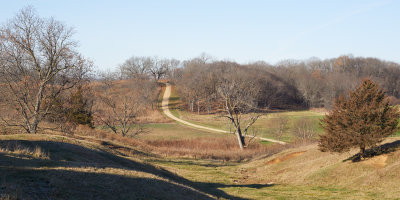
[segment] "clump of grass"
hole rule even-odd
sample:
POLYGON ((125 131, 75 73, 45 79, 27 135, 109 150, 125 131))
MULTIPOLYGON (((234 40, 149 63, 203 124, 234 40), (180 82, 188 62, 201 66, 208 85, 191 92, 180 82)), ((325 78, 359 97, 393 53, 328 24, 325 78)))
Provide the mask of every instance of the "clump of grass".
POLYGON ((16 200, 19 199, 15 196, 12 196, 8 194, 0 194, 0 200, 16 200))
POLYGON ((32 147, 24 145, 18 142, 7 142, 5 143, 1 143, 0 146, 0 152, 2 152, 12 154, 29 156, 34 158, 41 159, 50 159, 49 153, 45 151, 40 147, 38 146, 32 147))

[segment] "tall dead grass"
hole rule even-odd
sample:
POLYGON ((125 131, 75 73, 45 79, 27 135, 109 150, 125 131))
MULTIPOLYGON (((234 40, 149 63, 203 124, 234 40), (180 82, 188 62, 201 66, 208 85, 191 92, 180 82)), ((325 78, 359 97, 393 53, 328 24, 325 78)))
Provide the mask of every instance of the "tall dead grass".
POLYGON ((245 161, 250 160, 254 158, 261 157, 265 157, 279 152, 293 146, 291 145, 285 145, 275 144, 265 145, 255 142, 252 143, 242 151, 239 147, 237 141, 234 137, 225 137, 221 138, 205 138, 191 139, 169 140, 154 140, 144 141, 153 148, 158 153, 167 156, 192 157, 198 159, 212 159, 228 161, 245 161))
POLYGON ((43 159, 50 159, 49 153, 44 150, 40 147, 38 146, 32 147, 24 145, 18 142, 13 141, 13 142, 2 141, 1 143, 0 141, 0 152, 2 152, 12 154, 29 156, 34 158, 43 159))
POLYGON ((200 159, 211 159, 227 161, 236 161, 234 162, 247 161, 255 158, 266 157, 292 147, 303 145, 303 142, 297 142, 285 145, 275 144, 271 144, 265 145, 253 140, 244 150, 241 150, 238 145, 235 137, 231 136, 224 137, 183 139, 172 139, 166 140, 162 139, 152 140, 144 140, 133 138, 125 137, 105 131, 86 128, 82 126, 77 129, 76 134, 83 136, 90 136, 98 139, 111 141, 126 145, 159 155, 164 156, 180 157, 200 159))

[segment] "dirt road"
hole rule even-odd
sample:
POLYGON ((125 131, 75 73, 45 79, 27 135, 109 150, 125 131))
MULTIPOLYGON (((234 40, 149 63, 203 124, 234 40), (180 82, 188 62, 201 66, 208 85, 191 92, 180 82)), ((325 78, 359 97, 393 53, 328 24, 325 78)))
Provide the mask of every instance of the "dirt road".
MULTIPOLYGON (((171 113, 168 106, 169 104, 169 100, 171 93, 171 85, 168 83, 164 83, 166 84, 166 88, 163 96, 162 105, 162 109, 165 115, 170 118, 182 124, 195 128, 211 132, 226 133, 231 133, 228 131, 223 130, 207 127, 203 126, 194 124, 183 120, 176 117, 171 113)), ((285 142, 267 138, 259 137, 255 137, 258 139, 265 141, 274 142, 272 143, 286 144, 285 142)))

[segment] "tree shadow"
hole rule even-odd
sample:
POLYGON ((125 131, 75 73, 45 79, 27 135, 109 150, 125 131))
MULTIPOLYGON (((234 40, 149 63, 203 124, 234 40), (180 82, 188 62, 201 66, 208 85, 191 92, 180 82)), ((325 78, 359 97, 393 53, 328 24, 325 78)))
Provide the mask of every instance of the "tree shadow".
MULTIPOLYGON (((146 199, 187 199, 195 197, 197 199, 213 199, 204 194, 210 194, 218 198, 233 199, 244 199, 239 197, 233 196, 228 194, 219 188, 233 187, 243 187, 258 188, 269 187, 273 185, 258 184, 242 185, 228 185, 216 183, 212 183, 194 182, 177 175, 160 167, 134 161, 126 158, 120 157, 101 149, 91 149, 81 146, 64 142, 46 141, 7 140, 5 141, 0 141, 0 147, 9 147, 15 144, 20 144, 27 147, 39 147, 44 151, 49 153, 49 159, 36 158, 32 156, 21 156, 10 154, 0 153, 0 181, 3 180, 3 184, 9 185, 14 182, 15 188, 22 187, 24 190, 26 184, 35 183, 39 177, 40 181, 39 186, 32 186, 26 190, 19 191, 29 196, 37 193, 38 197, 32 196, 32 199, 43 199, 40 195, 45 198, 49 195, 59 195, 63 192, 70 192, 72 199, 146 199), (135 178, 117 175, 101 173, 96 173, 89 171, 90 167, 103 169, 124 170, 134 170, 151 174, 174 181, 179 184, 173 183, 157 179, 139 177, 135 178), (152 188, 163 188, 165 192, 174 196, 158 197, 156 189, 140 188, 141 183, 148 183, 147 187, 152 188), (109 190, 110 185, 104 184, 108 182, 114 183, 113 191, 109 190), (101 191, 109 192, 111 194, 117 193, 115 196, 109 196, 101 191), (131 185, 136 186, 128 192, 129 188, 124 187, 131 185), (128 198, 122 194, 125 193, 133 195, 128 198), (61 183, 53 184, 54 180, 58 180, 61 183), (189 186, 197 190, 191 189, 182 185, 189 186), (62 168, 75 169, 73 170, 65 170, 62 168), (60 194, 56 192, 61 188, 60 194), (38 188, 43 183, 43 188, 38 188), (70 190, 75 190, 79 193, 76 193, 70 190), (58 169, 47 169, 49 167, 58 169), (87 180, 83 177, 89 177, 87 180), (75 170, 83 170, 78 172, 75 170), (101 194, 96 194, 100 191, 101 194)), ((3 193, 0 186, 0 194, 3 193)), ((54 196, 55 199, 60 197, 54 196)))
MULTIPOLYGON (((381 155, 386 154, 397 151, 400 147, 400 140, 396 140, 396 141, 389 143, 387 143, 374 147, 365 150, 364 158, 366 159, 381 155)), ((356 154, 344 160, 343 161, 343 162, 350 161, 354 162, 358 162, 362 161, 361 154, 359 153, 356 154)))

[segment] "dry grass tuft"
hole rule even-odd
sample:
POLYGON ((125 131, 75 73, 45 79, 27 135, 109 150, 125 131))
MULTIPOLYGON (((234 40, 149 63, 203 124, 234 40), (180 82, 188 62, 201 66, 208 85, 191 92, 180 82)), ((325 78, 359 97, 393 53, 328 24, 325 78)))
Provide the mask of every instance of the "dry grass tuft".
POLYGON ((10 154, 23 155, 39 159, 50 159, 49 153, 45 151, 40 147, 38 146, 33 147, 26 146, 18 142, 10 142, 5 145, 3 144, 5 143, 0 143, 0 152, 8 153, 10 154))
POLYGON ((15 196, 12 196, 7 194, 0 194, 0 200, 16 200, 19 199, 15 196))

